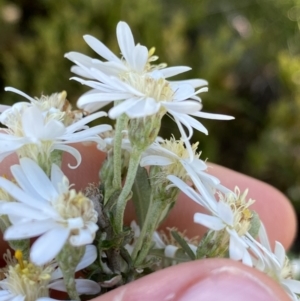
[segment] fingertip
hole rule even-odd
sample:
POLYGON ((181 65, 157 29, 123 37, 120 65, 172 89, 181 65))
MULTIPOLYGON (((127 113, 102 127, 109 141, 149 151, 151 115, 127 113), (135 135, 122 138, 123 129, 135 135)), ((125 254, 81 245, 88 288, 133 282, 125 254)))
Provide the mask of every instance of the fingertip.
POLYGON ((228 259, 207 259, 182 264, 175 266, 156 272, 110 292, 96 299, 98 301, 112 300, 125 301, 171 300, 176 301, 209 300, 218 300, 229 301, 241 300, 245 301, 250 300, 264 301, 289 300, 289 298, 281 287, 269 277, 254 269, 228 259))

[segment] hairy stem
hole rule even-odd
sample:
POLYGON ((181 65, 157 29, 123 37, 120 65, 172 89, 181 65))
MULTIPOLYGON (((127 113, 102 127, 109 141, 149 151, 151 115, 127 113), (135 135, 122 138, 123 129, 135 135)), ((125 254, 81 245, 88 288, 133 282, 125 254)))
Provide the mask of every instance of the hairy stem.
POLYGON ((123 222, 125 209, 127 202, 129 199, 132 187, 133 184, 136 176, 137 170, 139 165, 142 152, 138 150, 133 149, 130 158, 126 180, 123 188, 118 198, 116 206, 115 225, 115 229, 117 233, 121 233, 123 229, 123 222))

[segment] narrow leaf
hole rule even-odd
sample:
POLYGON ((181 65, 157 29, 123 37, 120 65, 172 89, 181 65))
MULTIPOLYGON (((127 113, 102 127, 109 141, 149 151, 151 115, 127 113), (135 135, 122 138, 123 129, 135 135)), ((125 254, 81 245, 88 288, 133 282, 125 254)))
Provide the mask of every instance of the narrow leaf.
POLYGON ((197 259, 194 253, 187 243, 184 238, 179 235, 176 231, 171 231, 171 233, 174 238, 179 244, 189 257, 193 260, 197 259))
POLYGON ((138 221, 139 227, 140 225, 141 229, 144 223, 149 206, 151 197, 151 188, 148 177, 148 173, 146 169, 142 167, 139 166, 134 183, 132 188, 133 196, 132 198, 134 205, 138 221))

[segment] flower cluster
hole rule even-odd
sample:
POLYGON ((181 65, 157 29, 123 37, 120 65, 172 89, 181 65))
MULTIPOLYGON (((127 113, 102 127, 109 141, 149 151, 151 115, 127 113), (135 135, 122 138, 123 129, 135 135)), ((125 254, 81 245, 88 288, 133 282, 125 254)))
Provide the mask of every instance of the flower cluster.
POLYGON ((72 300, 80 300, 80 294, 98 295, 161 268, 191 260, 207 258, 227 257, 262 271, 279 282, 293 300, 298 300, 299 282, 292 279, 290 263, 281 244, 277 241, 274 254, 270 247, 265 229, 257 214, 250 206, 255 202, 247 197, 247 191, 241 193, 237 186, 233 192, 223 185, 219 179, 209 173, 209 163, 200 158, 199 143, 191 144, 194 129, 208 135, 207 129, 197 118, 229 120, 234 118, 230 116, 202 112, 202 104, 199 94, 207 91, 207 81, 200 79, 173 81, 168 79, 191 69, 185 66, 169 67, 165 64, 154 64, 158 57, 153 54, 155 50, 136 43, 129 27, 124 21, 117 24, 117 37, 121 53, 120 58, 94 37, 88 35, 83 38, 101 58, 92 58, 78 52, 69 52, 65 56, 75 64, 71 69, 76 76, 71 78, 91 88, 77 100, 78 109, 73 110, 64 92, 33 98, 10 86, 5 89, 26 98, 28 102, 18 102, 11 106, 0 106, 0 121, 3 126, 0 135, 0 163, 12 154, 17 154, 18 163, 10 167, 11 179, 3 175, 0 179, 0 226, 4 238, 15 252, 14 257, 6 255, 6 267, 1 269, 0 300, 16 300, 35 301, 52 300, 50 290, 66 291, 72 300), (77 191, 61 169, 63 154, 67 152, 75 158, 76 164, 68 172, 74 172, 81 163, 81 154, 74 144, 79 142, 92 143, 107 155, 96 180, 83 191, 77 191), (194 222, 209 229, 204 236, 191 239, 174 228, 167 230, 167 234, 156 231, 175 205, 181 191, 199 206, 199 212, 194 214, 194 222), (175 121, 180 133, 180 138, 163 139, 159 135, 163 115, 168 115, 175 121), (125 209, 130 198, 135 208, 137 220, 128 227, 124 221, 125 209), (100 118, 106 116, 115 121, 115 127, 100 123, 100 118), (114 104, 107 112, 97 111, 110 103, 114 104), (81 278, 76 278, 76 271, 81 271, 81 278), (95 120, 97 125, 89 126, 95 120), (33 244, 29 238, 35 238, 33 244))

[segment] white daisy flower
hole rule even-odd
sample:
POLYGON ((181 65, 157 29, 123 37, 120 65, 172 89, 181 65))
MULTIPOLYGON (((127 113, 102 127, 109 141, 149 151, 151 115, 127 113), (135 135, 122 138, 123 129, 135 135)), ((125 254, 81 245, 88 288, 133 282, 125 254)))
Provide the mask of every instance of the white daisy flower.
POLYGON ((198 177, 207 189, 213 191, 217 189, 227 194, 230 190, 220 184, 220 180, 205 171, 209 168, 204 161, 199 158, 201 153, 197 153, 198 142, 192 145, 192 149, 193 153, 191 158, 187 149, 185 148, 183 140, 177 140, 173 137, 169 140, 164 140, 159 137, 143 154, 140 165, 143 166, 161 166, 162 170, 157 176, 158 181, 164 180, 169 175, 174 175, 186 182, 198 177))
POLYGON ((31 261, 37 265, 42 265, 52 260, 60 251, 67 241, 74 246, 80 246, 92 243, 98 228, 97 224, 97 213, 94 209, 93 202, 82 194, 81 192, 77 193, 74 189, 70 189, 69 181, 57 165, 53 164, 51 171, 51 181, 46 175, 40 167, 33 161, 27 158, 22 158, 19 165, 15 165, 11 167, 11 171, 18 186, 12 182, 4 178, 0 178, 0 188, 5 189, 18 202, 7 202, 3 199, 0 203, 0 214, 8 216, 12 225, 4 231, 4 240, 16 240, 40 236, 33 244, 31 248, 30 255, 31 261))
MULTIPOLYGON (((66 292, 66 289, 62 279, 62 272, 58 267, 57 263, 53 262, 44 266, 37 266, 32 263, 22 259, 22 255, 20 251, 16 251, 16 256, 18 259, 18 263, 14 260, 10 260, 6 269, 4 280, 0 280, 0 301, 13 301, 17 300, 32 301, 46 301, 57 300, 49 297, 49 289, 66 292)), ((84 279, 76 279, 76 289, 79 295, 84 294, 96 294, 100 292, 100 286, 93 281, 84 279)), ((96 247, 92 245, 88 245, 86 248, 85 253, 77 267, 76 268, 76 272, 88 266, 95 261, 97 254, 96 247)))
POLYGON ((21 102, 14 105, 9 109, 5 110, 0 116, 0 122, 5 125, 8 129, 2 129, 2 133, 0 133, 0 161, 13 152, 17 152, 20 157, 27 157, 31 158, 37 162, 42 166, 50 166, 50 156, 53 151, 65 151, 69 153, 76 159, 77 163, 74 167, 69 165, 71 168, 75 168, 81 163, 81 155, 75 148, 66 144, 87 141, 93 141, 99 144, 99 148, 105 147, 105 143, 98 134, 112 129, 111 125, 99 125, 89 128, 86 124, 100 117, 106 116, 106 112, 99 112, 75 121, 71 124, 67 126, 62 122, 62 112, 58 112, 50 108, 46 110, 42 110, 41 106, 34 103, 21 102))
MULTIPOLYGON (((243 237, 247 233, 239 234, 237 230, 237 226, 235 223, 235 213, 229 204, 224 203, 222 200, 217 203, 216 210, 213 216, 200 213, 195 213, 194 218, 194 222, 202 225, 210 229, 215 231, 226 230, 229 236, 229 257, 232 259, 237 261, 242 260, 243 263, 247 265, 252 266, 252 260, 248 250, 249 247, 243 237)), ((226 238, 226 233, 221 234, 226 238)))
POLYGON ((199 180, 195 185, 201 194, 197 192, 177 177, 171 175, 167 178, 191 199, 211 212, 213 215, 209 215, 201 213, 195 213, 194 218, 194 222, 202 225, 214 231, 214 236, 213 240, 217 241, 217 237, 221 232, 222 238, 222 251, 228 243, 229 255, 230 258, 237 261, 242 260, 243 263, 252 267, 252 260, 248 250, 249 246, 246 237, 251 226, 252 212, 247 208, 255 202, 250 199, 247 203, 245 199, 247 191, 242 194, 237 190, 224 196, 220 192, 218 195, 219 200, 217 201, 214 195, 205 189, 199 180))
POLYGON ((259 232, 259 239, 260 243, 252 238, 250 238, 256 249, 260 249, 261 253, 258 258, 254 265, 258 269, 271 277, 283 287, 292 300, 299 300, 298 294, 300 294, 300 281, 293 279, 292 274, 292 266, 285 252, 285 250, 281 243, 276 240, 274 250, 273 252, 268 239, 266 230, 262 222, 259 232))
POLYGON ((118 24, 117 30, 119 43, 124 59, 121 60, 108 50, 102 43, 91 37, 86 38, 90 46, 98 53, 109 61, 105 63, 88 58, 77 53, 66 54, 66 56, 76 63, 78 67, 73 68, 72 71, 88 79, 88 81, 76 76, 72 78, 94 89, 79 97, 77 106, 89 112, 95 111, 112 102, 119 102, 108 113, 110 118, 115 119, 124 113, 130 118, 141 118, 155 114, 161 119, 163 115, 168 114, 172 117, 177 124, 184 141, 190 140, 194 128, 207 134, 207 129, 198 121, 194 117, 227 120, 234 118, 229 116, 201 112, 202 106, 199 98, 197 94, 207 91, 207 86, 195 91, 195 88, 202 86, 207 83, 202 80, 195 80, 171 82, 166 80, 166 78, 191 69, 186 67, 174 67, 157 70, 153 70, 149 65, 147 48, 139 45, 135 45, 131 31, 126 23, 122 22, 118 24), (189 131, 188 137, 183 128, 183 124, 189 131))
MULTIPOLYGON (((108 75, 112 76, 119 77, 123 74, 130 72, 135 72, 139 74, 142 74, 150 72, 154 70, 160 70, 165 78, 171 77, 183 72, 190 71, 190 67, 183 66, 166 68, 166 64, 155 65, 151 64, 159 58, 153 55, 155 51, 155 47, 149 50, 144 46, 139 44, 135 44, 131 30, 127 23, 122 21, 118 23, 116 32, 119 46, 123 57, 119 58, 112 52, 100 41, 94 37, 89 35, 85 35, 84 39, 89 46, 100 56, 107 60, 104 62, 98 59, 91 58, 78 52, 69 52, 64 56, 78 65, 79 66, 73 66, 71 70, 74 73, 85 78, 96 79, 93 75, 87 72, 81 65, 101 71, 108 75)), ((206 80, 192 80, 188 83, 199 86, 207 84, 206 80)))
POLYGON ((205 87, 195 91, 194 87, 190 84, 172 83, 166 80, 162 76, 161 71, 142 75, 134 73, 129 73, 120 78, 110 76, 99 70, 92 68, 88 68, 82 65, 81 67, 88 73, 96 79, 94 80, 86 80, 76 77, 71 78, 80 82, 93 88, 93 89, 80 97, 77 102, 78 107, 90 112, 95 111, 113 101, 122 101, 108 112, 110 118, 115 119, 125 112, 129 118, 140 118, 158 113, 162 115, 168 113, 173 116, 181 131, 183 131, 181 124, 185 125, 188 129, 191 137, 192 131, 192 127, 207 134, 206 128, 199 122, 191 116, 213 119, 228 120, 233 119, 233 117, 224 115, 207 113, 201 112, 202 106, 200 98, 195 95, 209 90, 205 87))
MULTIPOLYGON (((66 91, 59 93, 54 93, 49 96, 42 95, 40 98, 33 98, 21 91, 15 88, 11 87, 5 87, 5 91, 10 91, 20 95, 28 99, 31 103, 35 105, 41 110, 45 112, 53 114, 55 113, 57 119, 63 122, 65 126, 67 126, 79 120, 83 117, 83 110, 72 110, 72 106, 68 100, 66 99, 67 95, 66 91)), ((29 104, 24 102, 23 104, 29 104)))

